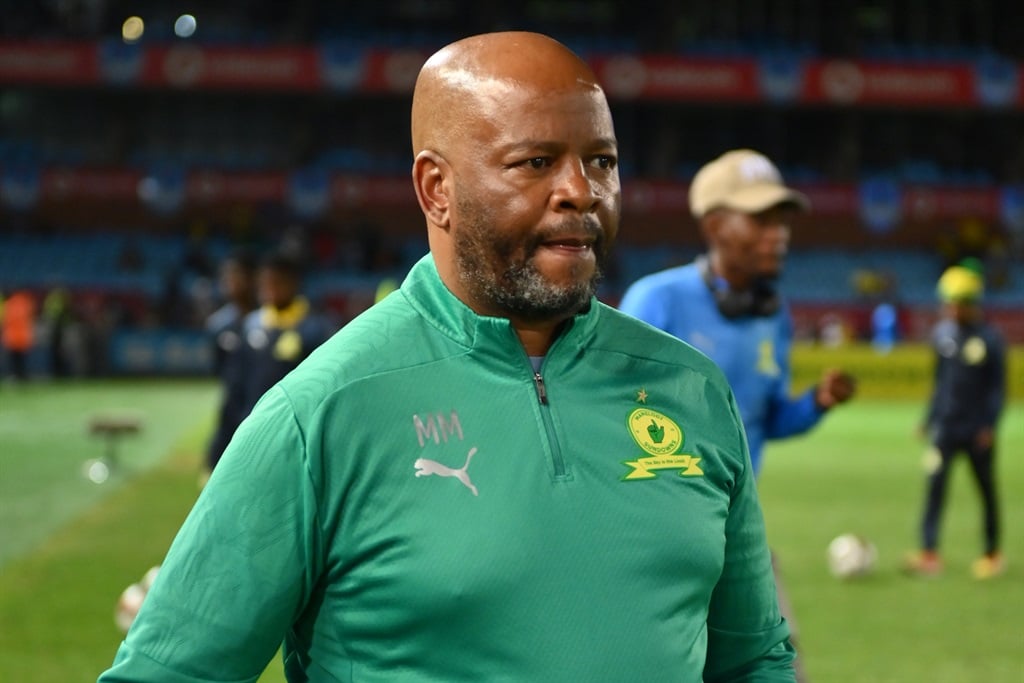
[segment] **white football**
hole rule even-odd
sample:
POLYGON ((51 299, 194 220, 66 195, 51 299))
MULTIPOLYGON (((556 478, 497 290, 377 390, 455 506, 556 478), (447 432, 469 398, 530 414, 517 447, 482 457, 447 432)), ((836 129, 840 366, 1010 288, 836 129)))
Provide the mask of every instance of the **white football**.
POLYGON ((133 583, 126 588, 119 597, 115 607, 114 619, 117 626, 122 632, 127 632, 131 626, 146 596, 147 592, 139 583, 133 583))
POLYGON ((148 570, 141 580, 128 586, 119 597, 116 604, 114 617, 117 627, 124 632, 128 631, 135 619, 149 590, 159 571, 161 565, 156 565, 148 570))
POLYGON ((143 577, 140 584, 147 593, 148 592, 160 569, 160 565, 157 565, 150 568, 143 577))
POLYGON ((877 558, 877 551, 875 546, 865 538, 857 534, 847 533, 839 536, 832 540, 828 547, 827 556, 829 569, 834 576, 845 579, 863 576, 869 573, 874 569, 877 558))

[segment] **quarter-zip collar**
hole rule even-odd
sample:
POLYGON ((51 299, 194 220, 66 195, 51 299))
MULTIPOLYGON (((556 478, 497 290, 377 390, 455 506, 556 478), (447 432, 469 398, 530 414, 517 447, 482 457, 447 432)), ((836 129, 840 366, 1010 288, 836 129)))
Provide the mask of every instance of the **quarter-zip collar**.
MULTIPOLYGON (((441 280, 432 255, 428 254, 413 266, 401 287, 401 292, 420 315, 443 334, 468 349, 505 359, 518 367, 528 362, 525 352, 508 318, 479 315, 454 295, 441 280)), ((574 354, 593 334, 601 309, 593 297, 587 310, 576 315, 564 326, 560 335, 551 346, 547 356, 571 350, 574 354)))

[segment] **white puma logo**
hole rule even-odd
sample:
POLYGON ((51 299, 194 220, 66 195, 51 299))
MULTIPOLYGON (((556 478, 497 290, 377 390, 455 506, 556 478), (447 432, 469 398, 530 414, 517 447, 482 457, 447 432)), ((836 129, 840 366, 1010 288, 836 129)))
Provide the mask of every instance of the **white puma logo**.
POLYGON ((477 451, 477 447, 473 447, 469 451, 464 465, 458 469, 454 469, 430 459, 420 458, 414 462, 415 472, 416 477, 435 475, 443 477, 455 477, 461 482, 472 492, 474 496, 478 496, 477 488, 473 484, 469 477, 467 470, 471 460, 477 451))

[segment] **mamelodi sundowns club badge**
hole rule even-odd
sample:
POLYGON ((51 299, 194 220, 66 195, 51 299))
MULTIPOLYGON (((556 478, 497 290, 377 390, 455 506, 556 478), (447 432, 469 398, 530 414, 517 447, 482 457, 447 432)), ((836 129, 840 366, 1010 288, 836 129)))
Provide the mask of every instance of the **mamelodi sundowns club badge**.
POLYGON ((632 470, 624 476, 623 480, 651 479, 657 477, 656 470, 669 469, 678 469, 680 476, 700 476, 704 474, 699 465, 700 457, 679 453, 684 441, 684 434, 680 427, 671 419, 657 411, 647 408, 636 408, 627 416, 627 426, 634 440, 647 455, 634 460, 623 462, 632 470))

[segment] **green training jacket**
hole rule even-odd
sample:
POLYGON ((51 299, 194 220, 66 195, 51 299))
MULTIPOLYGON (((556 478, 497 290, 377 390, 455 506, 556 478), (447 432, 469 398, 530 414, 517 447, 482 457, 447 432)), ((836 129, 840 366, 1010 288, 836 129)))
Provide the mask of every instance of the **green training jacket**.
POLYGON ((169 550, 163 567, 103 682, 255 681, 282 644, 289 681, 368 683, 486 682, 491 683, 669 683, 794 680, 787 626, 779 614, 763 522, 739 417, 727 383, 713 362, 680 341, 598 302, 570 322, 535 372, 507 319, 478 316, 446 290, 429 255, 416 265, 400 288, 337 333, 267 394, 240 428, 169 550))

